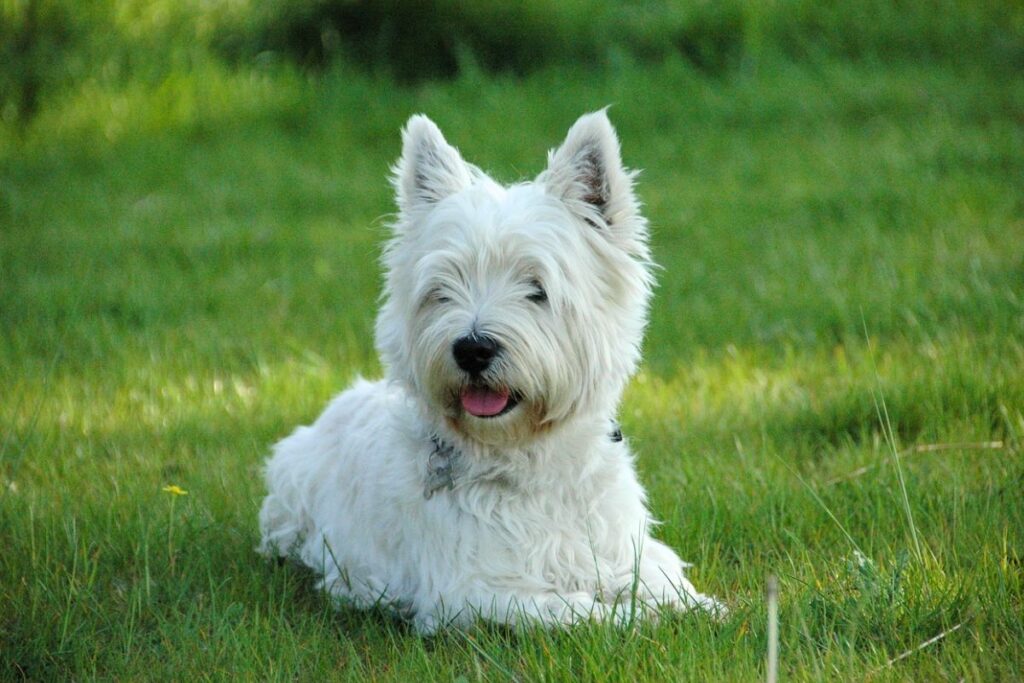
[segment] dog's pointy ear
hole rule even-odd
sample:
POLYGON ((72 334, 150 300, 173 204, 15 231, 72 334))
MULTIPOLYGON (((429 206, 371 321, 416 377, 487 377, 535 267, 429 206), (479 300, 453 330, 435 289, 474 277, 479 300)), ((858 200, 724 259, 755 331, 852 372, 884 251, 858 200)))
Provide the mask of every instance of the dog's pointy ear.
POLYGON ((410 213, 428 207, 468 186, 472 181, 472 172, 457 150, 447 143, 438 127, 425 115, 414 115, 409 120, 402 132, 403 144, 402 156, 393 170, 398 207, 402 213, 410 213))
POLYGON ((607 230, 613 236, 644 239, 644 223, 639 213, 639 206, 633 190, 634 173, 623 168, 618 138, 605 111, 601 110, 583 116, 571 127, 563 144, 548 155, 548 167, 539 179, 551 193, 566 202, 572 210, 597 228, 607 230))

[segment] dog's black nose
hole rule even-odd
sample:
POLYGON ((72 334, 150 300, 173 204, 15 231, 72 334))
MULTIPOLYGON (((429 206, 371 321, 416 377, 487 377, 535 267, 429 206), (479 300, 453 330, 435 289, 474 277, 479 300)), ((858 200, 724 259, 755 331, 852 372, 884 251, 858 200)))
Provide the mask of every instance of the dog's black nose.
POLYGON ((452 352, 457 365, 463 370, 473 375, 478 375, 488 368, 500 349, 499 345, 493 338, 486 336, 469 335, 456 340, 453 345, 452 352))

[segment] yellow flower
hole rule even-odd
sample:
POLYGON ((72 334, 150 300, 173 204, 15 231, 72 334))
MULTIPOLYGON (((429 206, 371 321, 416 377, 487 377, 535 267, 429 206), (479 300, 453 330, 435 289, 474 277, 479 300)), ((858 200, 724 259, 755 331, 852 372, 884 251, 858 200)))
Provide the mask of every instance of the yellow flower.
POLYGON ((178 496, 188 495, 188 491, 185 490, 176 485, 167 485, 162 488, 162 491, 169 493, 173 495, 178 496))

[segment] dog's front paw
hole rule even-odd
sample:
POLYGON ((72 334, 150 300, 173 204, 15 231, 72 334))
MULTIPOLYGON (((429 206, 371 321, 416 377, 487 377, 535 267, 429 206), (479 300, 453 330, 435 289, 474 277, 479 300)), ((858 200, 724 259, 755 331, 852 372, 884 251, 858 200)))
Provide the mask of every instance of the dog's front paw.
POLYGON ((697 594, 689 599, 691 609, 700 609, 708 614, 717 621, 723 621, 729 616, 729 610, 725 603, 711 596, 701 594, 697 594))

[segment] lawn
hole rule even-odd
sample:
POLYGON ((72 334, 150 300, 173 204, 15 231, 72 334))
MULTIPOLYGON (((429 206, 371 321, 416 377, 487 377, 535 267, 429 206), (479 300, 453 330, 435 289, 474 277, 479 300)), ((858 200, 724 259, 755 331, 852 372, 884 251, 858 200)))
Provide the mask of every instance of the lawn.
POLYGON ((338 64, 313 80, 285 65, 241 74, 216 66, 152 87, 82 88, 40 113, 27 134, 2 138, 0 170, 0 678, 15 679, 558 680, 753 680, 764 677, 767 576, 780 583, 780 668, 784 679, 1008 680, 1024 671, 1024 191, 1024 82, 1017 73, 986 66, 844 60, 754 63, 717 75, 678 59, 643 65, 627 59, 592 69, 556 65, 519 78, 468 71, 453 80, 402 84, 338 64), (676 615, 625 632, 594 624, 559 633, 489 629, 424 639, 384 615, 334 610, 301 569, 266 563, 255 554, 262 463, 272 442, 309 420, 355 376, 379 374, 371 333, 381 280, 377 257, 393 205, 387 175, 399 152, 399 128, 410 113, 428 112, 468 158, 508 182, 533 176, 578 114, 609 104, 650 220, 659 275, 642 369, 627 391, 620 415, 667 542, 694 564, 693 581, 730 604, 732 616, 719 623, 699 615, 676 615))

